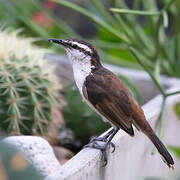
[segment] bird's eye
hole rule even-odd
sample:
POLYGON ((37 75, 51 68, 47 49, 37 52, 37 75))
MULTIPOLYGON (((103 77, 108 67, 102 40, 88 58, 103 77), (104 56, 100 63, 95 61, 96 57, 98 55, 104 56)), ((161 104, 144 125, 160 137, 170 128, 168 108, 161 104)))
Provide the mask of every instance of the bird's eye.
POLYGON ((74 47, 76 50, 77 46, 78 45, 73 45, 73 49, 74 47))
POLYGON ((97 68, 93 65, 92 67, 91 65, 91 70, 97 70, 97 68))

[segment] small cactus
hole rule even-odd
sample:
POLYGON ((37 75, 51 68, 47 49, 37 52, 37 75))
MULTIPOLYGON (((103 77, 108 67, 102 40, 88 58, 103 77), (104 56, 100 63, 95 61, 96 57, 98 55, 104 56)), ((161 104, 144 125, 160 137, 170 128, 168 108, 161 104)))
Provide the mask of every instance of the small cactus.
MULTIPOLYGON (((56 78, 52 76, 53 72, 53 68, 50 68, 48 64, 44 59, 45 54, 49 51, 42 49, 40 49, 32 45, 32 39, 23 39, 19 38, 17 32, 13 32, 1 31, 0 34, 0 128, 9 133, 18 134, 26 134, 41 133, 45 132, 47 126, 49 122, 52 118, 52 108, 57 105, 55 100, 58 93, 53 86, 54 85, 52 81, 56 78)), ((62 99, 60 96, 58 99, 62 99)))

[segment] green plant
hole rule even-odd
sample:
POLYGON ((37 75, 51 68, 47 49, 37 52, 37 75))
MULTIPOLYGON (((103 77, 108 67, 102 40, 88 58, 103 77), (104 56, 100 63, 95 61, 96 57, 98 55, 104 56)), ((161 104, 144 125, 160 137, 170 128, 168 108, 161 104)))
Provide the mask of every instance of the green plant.
POLYGON ((156 177, 147 177, 142 180, 164 180, 162 178, 156 177))
POLYGON ((33 179, 34 180, 40 180, 44 179, 42 177, 35 169, 26 159, 21 152, 17 151, 13 146, 8 144, 1 141, 0 144, 0 165, 1 179, 4 180, 8 179, 9 180, 25 180, 23 179, 29 180, 33 179))
POLYGON ((157 77, 161 73, 163 73, 172 76, 180 77, 179 69, 180 67, 180 47, 179 43, 180 39, 180 34, 178 26, 179 10, 179 6, 177 0, 162 0, 161 3, 164 7, 160 10, 158 10, 158 4, 156 0, 144 0, 140 1, 136 0, 133 1, 133 8, 137 10, 129 9, 124 0, 113 0, 106 2, 96 0, 88 1, 84 2, 85 8, 71 2, 63 0, 53 0, 57 2, 62 5, 70 8, 88 17, 96 23, 100 33, 100 38, 97 37, 98 40, 95 41, 100 48, 108 50, 108 54, 103 51, 107 57, 104 59, 108 59, 111 55, 111 61, 121 64, 120 65, 126 64, 132 67, 135 65, 136 58, 132 55, 129 48, 134 48, 141 57, 143 64, 146 64, 153 72, 154 70, 157 77), (171 28, 173 28, 173 32, 167 34, 166 29, 169 24, 168 14, 169 12, 175 21, 171 21, 171 28), (143 22, 139 20, 138 16, 144 16, 145 20, 143 22), (114 7, 115 8, 106 9, 105 4, 110 7, 114 7), (142 10, 138 10, 141 8, 142 5, 142 10))
MULTIPOLYGON (((164 180, 164 178, 156 177, 146 177, 142 180, 164 180)), ((179 176, 177 175, 171 177, 169 177, 168 180, 179 180, 179 176)))
MULTIPOLYGON (((51 1, 46 0, 40 1, 42 0, 32 0, 28 1, 24 0, 22 1, 8 0, 0 0, 0 22, 6 26, 16 30, 16 29, 20 29, 23 28, 23 34, 24 34, 29 37, 38 37, 39 40, 45 39, 49 37, 49 36, 60 37, 64 37, 68 35, 71 36, 77 36, 77 33, 61 18, 56 16, 53 11, 57 8, 50 5, 48 7, 47 3, 54 3, 51 1)), ((42 46, 50 47, 49 43, 45 41, 36 41, 35 43, 42 46)))
POLYGON ((174 111, 175 111, 177 116, 179 119, 180 121, 180 102, 179 102, 177 103, 176 103, 174 107, 174 111))
MULTIPOLYGON (((98 0, 85 1, 89 6, 84 7, 68 1, 62 0, 53 0, 62 5, 70 8, 88 17, 97 24, 101 31, 105 35, 101 36, 100 44, 104 48, 112 50, 120 50, 119 57, 116 52, 116 62, 120 64, 124 64, 119 60, 122 56, 132 67, 136 59, 139 64, 150 76, 162 95, 163 99, 161 111, 159 119, 160 125, 159 135, 162 139, 164 132, 164 118, 166 101, 167 97, 180 93, 180 91, 169 93, 167 94, 160 81, 160 74, 165 74, 169 76, 180 77, 180 40, 179 21, 180 9, 178 0, 162 0, 161 3, 163 7, 159 10, 157 0, 141 0, 143 1, 135 0, 133 2, 133 9, 128 8, 128 7, 124 0, 112 0, 107 4, 112 7, 108 11, 102 2, 98 0), (165 33, 168 26, 172 28, 172 33, 165 33), (169 26, 169 15, 171 15, 174 19, 169 26), (145 19, 142 23, 137 16, 144 16, 145 19)), ((111 58, 108 53, 103 52, 112 62, 115 58, 111 53, 111 58)))
POLYGON ((168 150, 169 149, 174 152, 175 155, 179 158, 180 158, 180 147, 174 146, 168 146, 168 150))
POLYGON ((49 64, 44 58, 45 55, 48 51, 44 49, 40 49, 32 45, 32 39, 26 39, 18 37, 17 32, 0 31, 0 37, 1 41, 0 42, 0 128, 9 133, 22 134, 42 133, 46 131, 46 127, 52 118, 52 110, 57 104, 55 98, 59 96, 60 101, 62 98, 58 94, 57 91, 60 88, 60 84, 56 85, 57 90, 56 90, 54 86, 54 81, 51 81, 56 79, 53 75, 53 68, 49 64))

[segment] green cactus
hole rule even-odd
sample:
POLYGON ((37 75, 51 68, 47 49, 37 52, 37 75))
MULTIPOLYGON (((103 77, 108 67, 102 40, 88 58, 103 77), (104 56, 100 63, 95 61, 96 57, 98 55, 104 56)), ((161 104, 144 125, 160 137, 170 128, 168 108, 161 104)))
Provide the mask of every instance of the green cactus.
MULTIPOLYGON (((52 80, 56 79, 53 75, 53 68, 50 67, 44 59, 44 56, 47 52, 47 50, 39 49, 35 47, 31 44, 32 40, 26 39, 20 39, 16 32, 10 32, 2 31, 0 34, 0 97, 0 128, 9 133, 18 134, 26 134, 41 133, 45 132, 46 128, 48 124, 52 118, 52 109, 57 105, 55 100, 58 95, 57 91, 53 86, 52 80)), ((58 85, 57 89, 61 88, 58 85)), ((60 96, 58 99, 62 99, 60 96)))
POLYGON ((22 154, 22 153, 16 150, 13 146, 8 144, 1 141, 0 144, 0 179, 5 180, 25 180, 23 179, 30 180, 43 180, 43 178, 35 169, 25 158, 22 154))

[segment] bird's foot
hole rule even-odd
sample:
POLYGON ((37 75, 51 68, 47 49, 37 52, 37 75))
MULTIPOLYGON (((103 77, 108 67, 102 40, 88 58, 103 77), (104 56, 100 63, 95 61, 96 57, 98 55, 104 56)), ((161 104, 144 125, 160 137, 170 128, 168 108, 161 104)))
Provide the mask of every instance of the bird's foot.
POLYGON ((90 142, 86 145, 85 144, 84 148, 93 148, 98 149, 102 152, 103 162, 104 162, 103 166, 106 166, 107 162, 107 157, 106 150, 109 146, 113 148, 112 153, 115 151, 115 144, 111 142, 112 139, 115 134, 117 133, 118 129, 112 129, 112 130, 108 132, 105 136, 101 137, 95 137, 91 138, 90 142))
POLYGON ((84 148, 93 148, 98 149, 102 152, 103 162, 104 162, 103 166, 106 166, 107 162, 107 158, 106 149, 109 147, 107 146, 111 146, 113 148, 112 152, 116 151, 115 150, 115 146, 114 143, 113 143, 109 141, 108 142, 108 138, 105 142, 105 139, 103 139, 96 137, 97 138, 93 138, 90 142, 90 143, 84 146, 84 148))
POLYGON ((115 151, 115 144, 107 139, 103 137, 92 137, 89 143, 83 147, 85 148, 90 147, 88 148, 93 148, 102 150, 106 150, 108 147, 108 145, 113 148, 112 153, 115 151))
POLYGON ((108 145, 113 148, 112 153, 115 151, 115 147, 114 143, 108 140, 107 136, 102 136, 104 137, 92 137, 90 141, 87 145, 84 146, 87 147, 85 146, 98 149, 101 149, 102 147, 103 146, 105 146, 102 148, 107 148, 108 146, 108 145), (91 147, 94 146, 96 147, 91 147), (101 147, 99 148, 100 145, 101 147), (99 141, 99 145, 98 143, 99 141), (104 145, 102 145, 103 143, 104 145))

